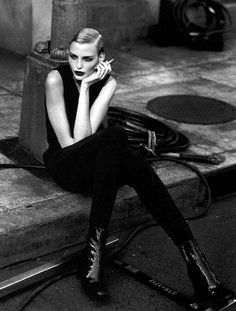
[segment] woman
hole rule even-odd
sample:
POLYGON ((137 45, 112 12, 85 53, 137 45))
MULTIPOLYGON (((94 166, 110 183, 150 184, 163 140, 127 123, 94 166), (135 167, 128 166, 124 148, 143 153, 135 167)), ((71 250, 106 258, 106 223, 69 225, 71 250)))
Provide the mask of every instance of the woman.
POLYGON ((108 297, 109 293, 102 283, 102 260, 107 231, 118 189, 121 185, 128 184, 134 188, 145 206, 160 224, 179 249, 186 263, 189 275, 197 292, 214 302, 223 301, 235 296, 232 292, 224 287, 217 279, 202 254, 195 240, 189 227, 171 198, 166 188, 144 157, 136 151, 128 149, 126 132, 121 128, 116 126, 104 129, 103 122, 106 117, 109 105, 116 89, 116 80, 110 75, 111 69, 109 62, 105 61, 105 55, 102 36, 95 29, 85 28, 78 32, 71 41, 69 53, 69 65, 62 66, 50 72, 47 77, 46 85, 47 128, 49 148, 44 154, 45 165, 56 183, 67 190, 78 193, 90 192, 92 196, 91 211, 89 225, 88 240, 82 278, 82 286, 87 293, 93 297, 99 299, 108 297))

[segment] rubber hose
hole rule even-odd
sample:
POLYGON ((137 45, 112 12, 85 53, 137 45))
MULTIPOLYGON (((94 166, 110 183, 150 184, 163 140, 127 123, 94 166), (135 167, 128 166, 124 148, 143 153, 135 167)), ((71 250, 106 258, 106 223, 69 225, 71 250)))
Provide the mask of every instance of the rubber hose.
POLYGON ((192 35, 202 37, 226 32, 229 28, 232 23, 230 14, 225 6, 218 2, 213 0, 180 0, 173 3, 172 10, 172 16, 179 28, 181 30, 185 33, 190 36, 192 35), (205 26, 195 23, 189 19, 188 13, 192 9, 198 9, 201 8, 204 10, 206 18, 206 22, 205 26))

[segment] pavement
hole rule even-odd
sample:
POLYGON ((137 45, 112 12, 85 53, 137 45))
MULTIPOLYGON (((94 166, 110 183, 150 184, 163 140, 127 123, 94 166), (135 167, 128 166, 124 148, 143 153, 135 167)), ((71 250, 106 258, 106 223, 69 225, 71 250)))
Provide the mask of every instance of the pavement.
MULTIPOLYGON (((177 94, 192 94, 213 97, 227 102, 236 107, 236 46, 235 31, 227 35, 223 52, 207 51, 195 51, 183 46, 179 47, 160 47, 144 42, 138 42, 134 45, 124 46, 117 50, 107 50, 108 58, 114 58, 113 70, 118 80, 118 89, 111 105, 130 108, 134 110, 159 119, 173 128, 182 132, 190 138, 191 144, 186 152, 201 154, 217 154, 223 156, 225 160, 219 165, 195 164, 198 169, 207 176, 221 176, 222 172, 226 174, 225 181, 231 172, 235 172, 236 160, 236 121, 212 125, 197 125, 176 122, 156 116, 146 109, 147 101, 158 96, 177 94)), ((87 232, 86 222, 89 216, 90 198, 67 193, 56 186, 45 172, 19 169, 2 169, 0 184, 1 189, 0 200, 1 225, 0 236, 1 257, 0 262, 0 268, 19 260, 37 257, 76 243, 83 243, 87 232)), ((16 162, 17 155, 21 152, 18 148, 16 143, 19 130, 26 58, 1 49, 0 54, 1 75, 0 80, 0 138, 2 145, 10 143, 10 154, 3 147, 0 151, 0 163, 9 163, 16 162)), ((185 215, 198 190, 198 184, 194 174, 181 167, 164 163, 160 164, 152 164, 173 196, 181 210, 185 215)), ((128 187, 123 187, 119 192, 110 229, 110 233, 119 234, 148 221, 150 217, 142 206, 133 190, 128 187)), ((196 230, 200 234, 207 251, 211 253, 212 248, 207 245, 208 237, 216 248, 214 237, 216 232, 215 223, 210 216, 199 222, 199 226, 196 230), (209 238, 206 231, 210 227, 212 231, 209 238)), ((232 235, 233 218, 229 217, 233 211, 225 213, 221 211, 223 216, 219 220, 219 227, 223 222, 226 231, 222 232, 223 237, 232 235)), ((133 308, 131 295, 122 310, 138 310, 133 308)), ((230 243, 224 244, 224 252, 231 254, 230 243)), ((166 239, 160 238, 159 243, 165 244, 166 239)), ((222 254, 219 264, 220 268, 224 259, 222 254)), ((232 271, 232 266, 229 267, 228 276, 232 271)), ((172 307, 163 310, 178 310, 172 307)), ((115 303, 112 308, 119 310, 115 303)), ((155 310, 150 305, 148 310, 155 310)), ((152 252, 157 251, 153 245, 152 252)), ((7 276, 3 274, 1 280, 7 276)), ((154 236, 152 231, 149 237, 154 236)), ((147 300, 151 297, 148 293, 147 300)), ((71 310, 76 310, 74 306, 71 310)))
MULTIPOLYGON (((30 311, 93 311, 97 310, 106 311, 183 311, 188 309, 181 306, 123 273, 111 265, 105 265, 104 280, 111 293, 111 299, 104 305, 90 301, 81 289, 79 281, 74 274, 66 277, 53 283, 35 297, 30 303, 25 310, 30 311)), ((230 289, 236 291, 236 230, 234 230, 236 217, 236 195, 222 198, 213 203, 207 216, 190 222, 189 224, 198 242, 208 261, 219 279, 230 289)), ((179 252, 160 227, 156 226, 145 229, 133 239, 119 255, 119 259, 134 266, 159 281, 181 292, 193 300, 197 300, 195 293, 186 272, 186 267, 179 252)), ((68 250, 19 264, 0 271, 1 278, 6 279, 52 261, 68 252, 68 250)), ((40 284, 27 287, 24 291, 19 291, 12 295, 0 300, 0 311, 18 311, 27 298, 31 296, 40 284)), ((122 239, 130 233, 126 231, 122 239)), ((228 311, 234 311, 236 308, 232 308, 228 311)))

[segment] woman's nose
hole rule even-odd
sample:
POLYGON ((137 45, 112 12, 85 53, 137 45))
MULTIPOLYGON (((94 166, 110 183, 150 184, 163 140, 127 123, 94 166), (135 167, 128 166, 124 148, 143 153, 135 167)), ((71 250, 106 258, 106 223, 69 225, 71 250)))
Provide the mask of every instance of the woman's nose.
POLYGON ((77 62, 77 68, 79 68, 77 69, 82 68, 83 64, 82 60, 80 59, 78 59, 77 62))

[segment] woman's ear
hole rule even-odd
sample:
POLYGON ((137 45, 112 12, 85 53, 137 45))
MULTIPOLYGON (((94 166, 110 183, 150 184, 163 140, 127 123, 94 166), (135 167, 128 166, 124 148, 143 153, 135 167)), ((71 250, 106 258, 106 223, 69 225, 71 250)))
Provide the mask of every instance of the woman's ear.
POLYGON ((99 62, 104 62, 105 60, 105 52, 104 54, 103 52, 99 54, 99 62))

